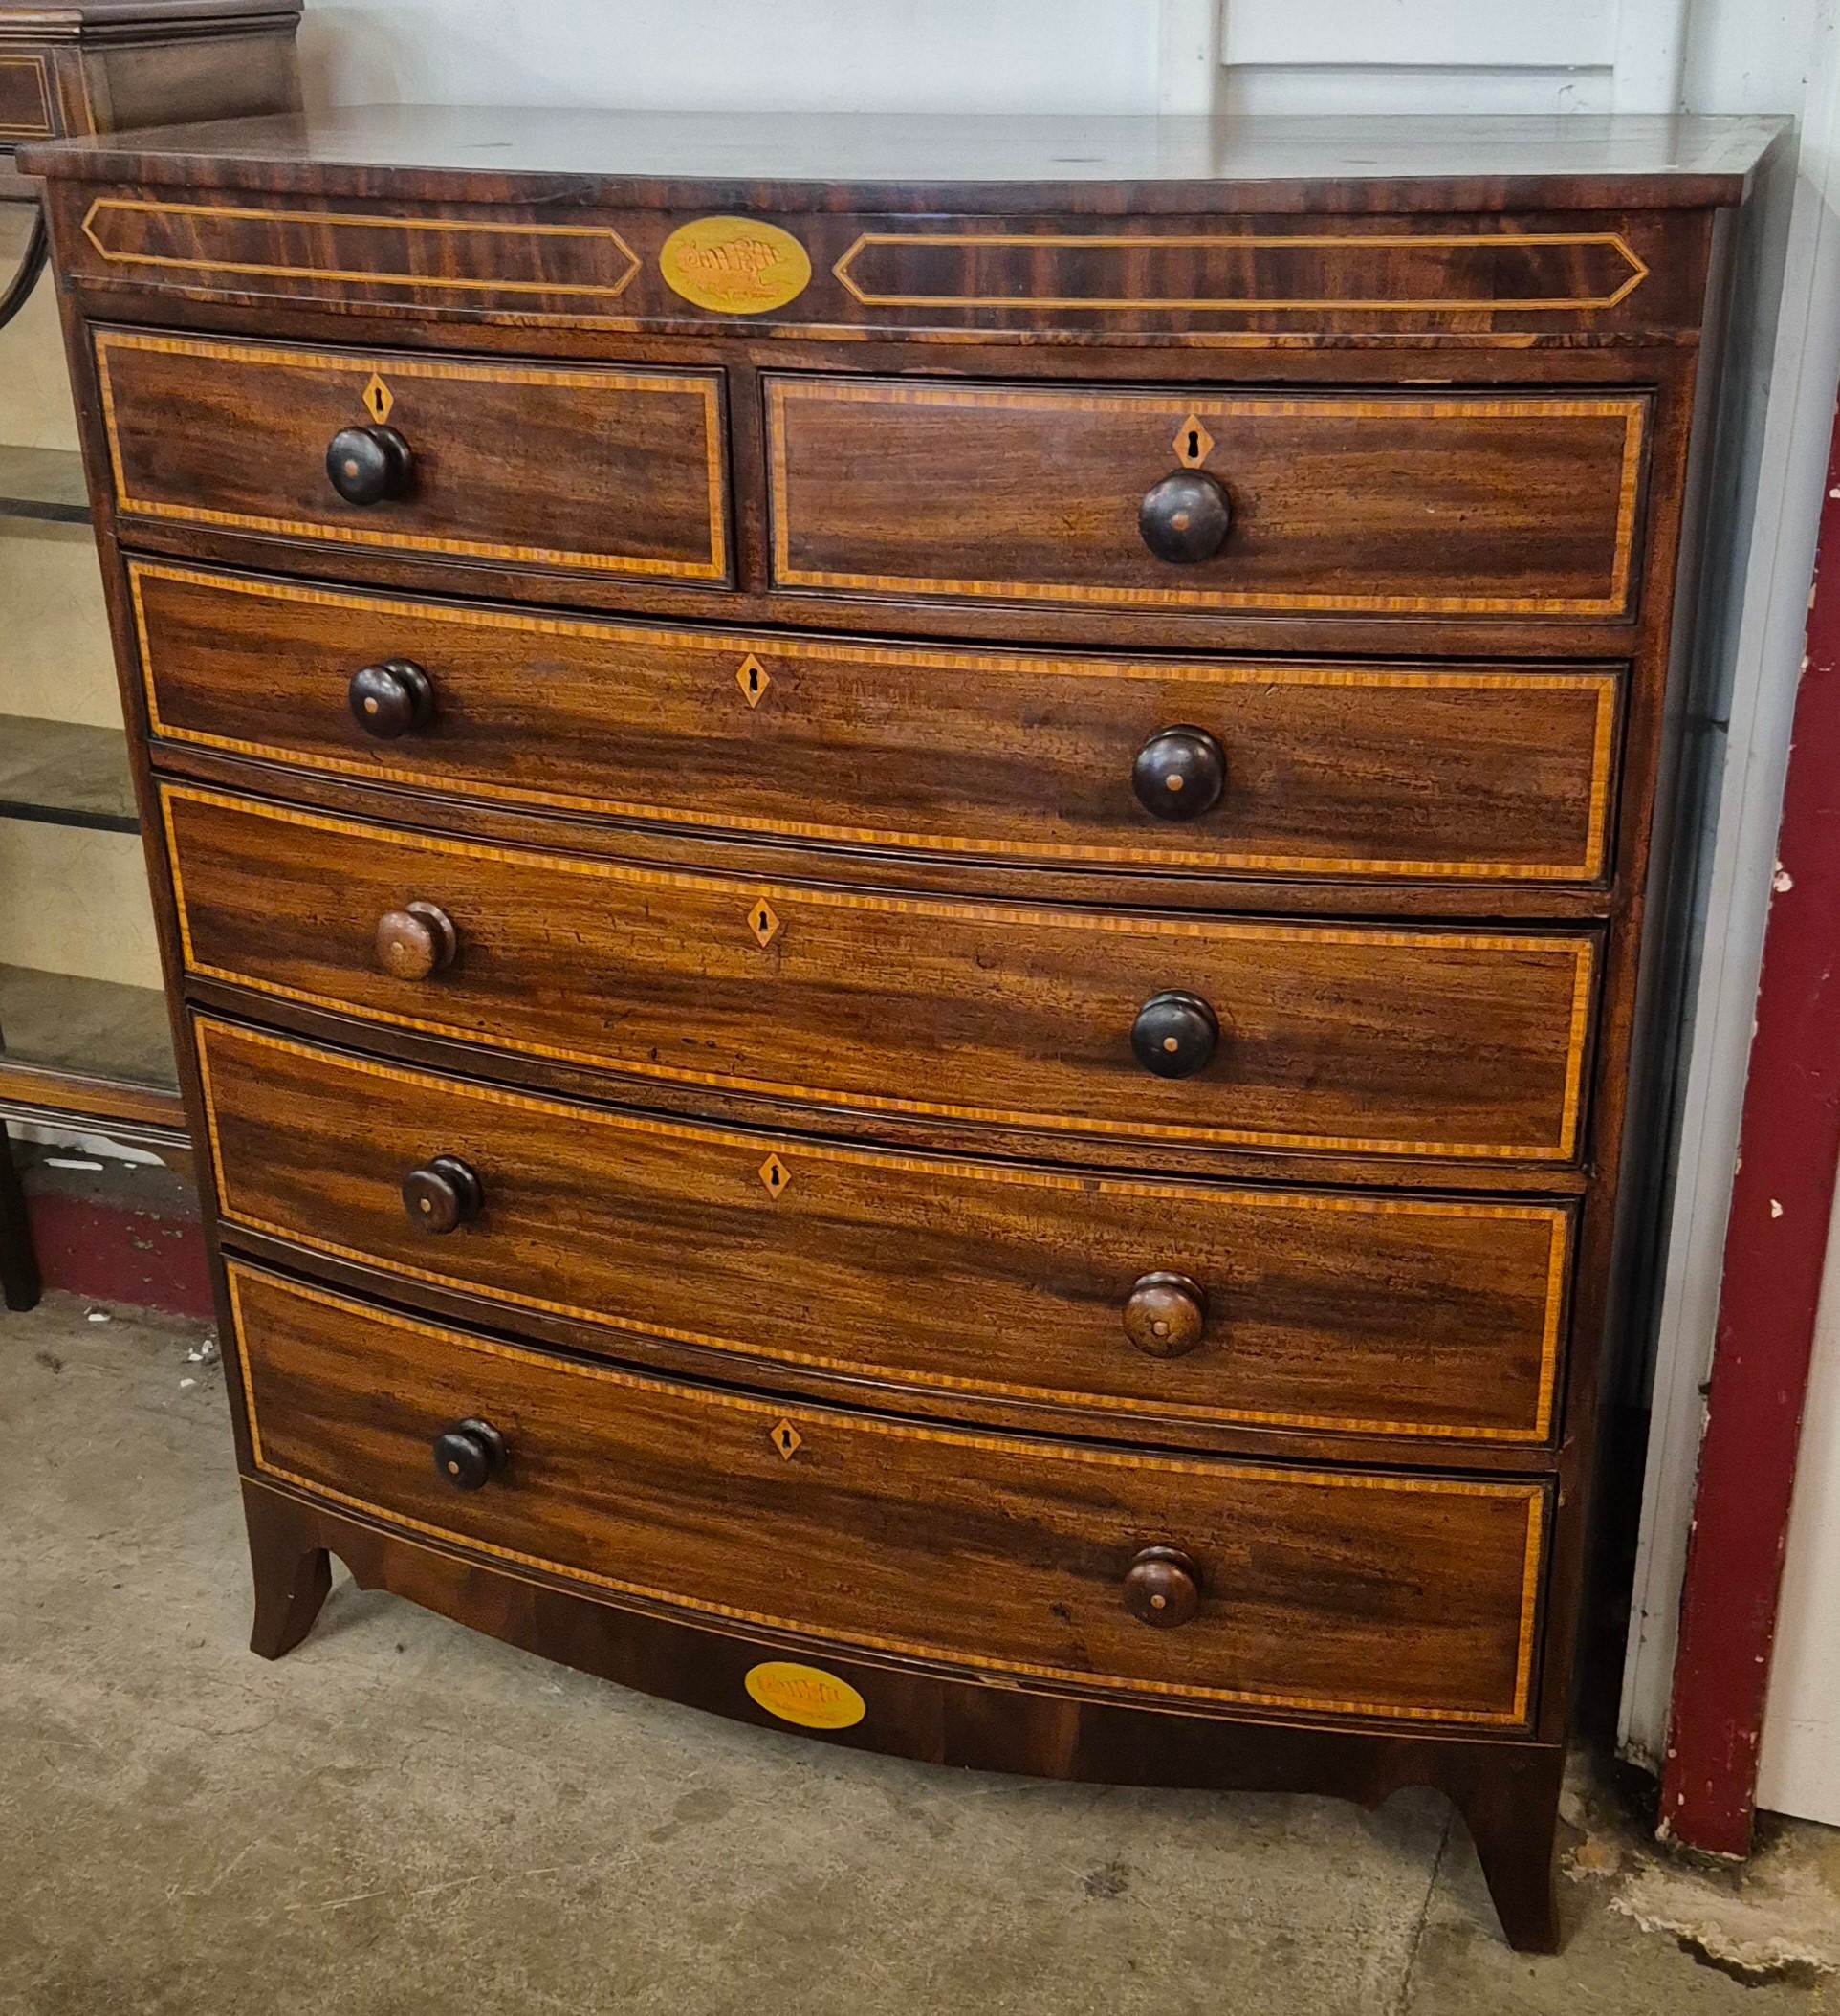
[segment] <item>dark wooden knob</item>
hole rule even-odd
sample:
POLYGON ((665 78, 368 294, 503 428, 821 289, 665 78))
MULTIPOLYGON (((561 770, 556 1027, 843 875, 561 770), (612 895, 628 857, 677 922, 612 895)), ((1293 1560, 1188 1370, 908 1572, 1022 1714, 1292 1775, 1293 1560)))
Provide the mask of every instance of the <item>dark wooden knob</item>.
POLYGON ((1163 1078, 1183 1078, 1200 1072, 1211 1063, 1218 1043, 1219 1028, 1216 1013, 1206 1000, 1188 992, 1172 991, 1158 994, 1142 1006, 1130 1031, 1133 1052, 1146 1069, 1163 1078))
POLYGON ((416 900, 402 909, 388 911, 378 922, 374 941, 380 965, 393 976, 408 980, 424 979, 450 965, 459 947, 456 928, 439 906, 416 900))
POLYGON ((393 739, 428 724, 434 713, 434 690, 427 672, 411 661, 391 661, 361 668, 349 681, 348 699, 351 712, 362 731, 379 739, 393 739))
POLYGON ((1158 1629, 1175 1628, 1192 1620, 1198 1611, 1201 1591, 1199 1571, 1193 1559, 1177 1547, 1154 1545, 1138 1551, 1123 1582, 1126 1608, 1141 1622, 1158 1629))
POLYGON ((480 1490, 502 1468, 508 1452, 503 1435, 489 1423, 476 1417, 463 1420, 435 1438, 432 1447, 437 1471, 458 1490, 480 1490))
POLYGON ((470 1166, 455 1156, 436 1155, 426 1165, 411 1171, 401 1185, 404 1203, 410 1220, 430 1234, 442 1235, 453 1232, 478 1216, 484 1202, 482 1183, 470 1166))
POLYGON ((413 474, 413 453, 405 438, 393 427, 376 425, 342 428, 329 443, 326 459, 327 473, 336 492, 350 504, 367 506, 405 494, 413 474))
POLYGON ((1171 727, 1150 737, 1136 756, 1132 778, 1135 795, 1146 809, 1160 819, 1178 821, 1196 819, 1215 807, 1222 796, 1226 776, 1226 758, 1220 744, 1205 731, 1191 727, 1171 727))
POLYGON ((1206 1320, 1206 1298, 1201 1288, 1190 1278, 1171 1271, 1147 1274, 1136 1281, 1125 1304, 1123 1318, 1126 1334, 1134 1347, 1151 1356, 1170 1358, 1187 1354, 1201 1343, 1206 1320))
POLYGON ((1232 504, 1223 484, 1204 471, 1177 470, 1151 487, 1141 502, 1139 531, 1147 547, 1156 558, 1172 564, 1194 564, 1214 558, 1225 541, 1232 525, 1232 504))

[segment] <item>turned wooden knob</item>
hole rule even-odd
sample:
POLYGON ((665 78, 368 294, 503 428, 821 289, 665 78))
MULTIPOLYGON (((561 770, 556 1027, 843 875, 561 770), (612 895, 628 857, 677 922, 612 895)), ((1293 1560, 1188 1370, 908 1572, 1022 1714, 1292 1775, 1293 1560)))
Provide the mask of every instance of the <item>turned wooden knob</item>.
POLYGON ((1232 525, 1232 505, 1224 486, 1209 472, 1196 470, 1177 470, 1157 483, 1146 493, 1140 509, 1139 529, 1145 544, 1156 558, 1172 564, 1194 564, 1213 558, 1224 543, 1232 525))
POLYGON ((439 906, 416 900, 402 909, 389 910, 378 922, 374 941, 380 964, 391 975, 407 980, 424 979, 450 965, 459 947, 456 928, 439 906))
POLYGON ((1182 1550, 1169 1545, 1151 1545, 1138 1551, 1123 1582, 1126 1609, 1140 1621, 1157 1629, 1173 1629, 1192 1620, 1199 1610, 1201 1575, 1194 1560, 1182 1550))
POLYGON ((1220 744, 1205 731, 1191 727, 1173 727, 1161 731, 1147 741, 1135 759, 1132 777, 1133 790, 1144 808, 1157 818, 1172 821, 1194 820, 1213 809, 1222 797, 1226 776, 1226 758, 1220 744))
POLYGON ((1201 1343, 1206 1320, 1206 1300, 1203 1291, 1192 1279, 1178 1273, 1157 1272, 1145 1275, 1135 1282, 1125 1304, 1123 1318, 1125 1332, 1132 1346, 1151 1356, 1170 1358, 1188 1354, 1201 1343))
POLYGON ((508 1450, 503 1435, 488 1422, 475 1417, 459 1422, 435 1438, 432 1447, 436 1469, 456 1489, 471 1491, 481 1489, 503 1466, 508 1450))
POLYGON ((476 1217, 484 1203, 482 1183, 471 1168, 457 1157, 438 1154, 426 1165, 410 1172, 401 1185, 405 1208, 411 1221, 430 1234, 445 1236, 476 1217))
POLYGON ((347 690, 351 713, 364 733, 378 739, 393 739, 427 725, 433 716, 435 696, 432 684, 426 671, 411 661, 391 661, 362 668, 352 676, 347 690))
POLYGON ((1218 1043, 1219 1026, 1216 1013, 1206 1000, 1189 992, 1171 991, 1158 994, 1142 1006, 1131 1028, 1133 1053, 1146 1069, 1163 1078, 1181 1078, 1195 1074, 1210 1064, 1218 1043))
POLYGON ((399 431, 383 425, 352 427, 336 433, 328 447, 326 460, 327 474, 335 490, 346 501, 357 506, 368 506, 405 494, 413 475, 413 455, 409 444, 399 431))

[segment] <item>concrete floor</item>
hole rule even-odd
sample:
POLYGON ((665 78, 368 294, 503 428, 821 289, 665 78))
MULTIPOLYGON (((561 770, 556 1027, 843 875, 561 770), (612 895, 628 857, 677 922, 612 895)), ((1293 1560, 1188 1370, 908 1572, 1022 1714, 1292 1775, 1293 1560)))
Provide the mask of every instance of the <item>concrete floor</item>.
POLYGON ((777 2016, 891 2016, 973 2009, 1038 2016, 1384 2012, 1384 2016, 1704 2016, 1840 2009, 1840 1833, 1783 1826, 1745 1874, 1701 1875, 1661 1857, 1586 1768, 1568 1794, 1564 1956, 1528 1960, 1502 1947, 1466 1835, 1434 1795, 1401 1794, 1373 1816, 1326 1800, 1129 1792, 947 1773, 756 1731, 581 1678, 341 1581, 309 1641, 274 1666, 247 1654, 248 1591, 221 1375, 196 1327, 52 1296, 35 1314, 0 1323, 0 2010, 45 2016, 397 2015, 405 2008, 777 2016))

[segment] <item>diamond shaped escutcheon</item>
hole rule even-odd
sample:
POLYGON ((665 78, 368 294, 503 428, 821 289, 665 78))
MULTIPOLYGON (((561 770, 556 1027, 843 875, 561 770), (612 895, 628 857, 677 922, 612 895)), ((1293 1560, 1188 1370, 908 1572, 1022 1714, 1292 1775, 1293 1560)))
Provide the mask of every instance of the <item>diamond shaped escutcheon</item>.
POLYGON ((750 709, 757 708, 771 683, 770 675, 762 664, 753 653, 748 653, 735 674, 735 680, 750 709))
POLYGON ((780 929, 780 921, 763 895, 756 899, 748 915, 749 926, 763 949, 770 944, 780 929))
POLYGON ((1172 444, 1178 461, 1185 468, 1201 468, 1216 443, 1196 415, 1191 414, 1181 422, 1172 444))
POLYGON ((776 1154, 771 1154, 756 1172, 771 1196, 779 1196, 790 1180, 790 1172, 776 1154))
POLYGON ((790 1421, 782 1417, 771 1432, 770 1438, 783 1460, 789 1461, 802 1443, 802 1438, 790 1421))
POLYGON ((362 403, 375 423, 381 426, 386 422, 394 403, 393 396, 379 375, 374 371, 361 396, 362 403))

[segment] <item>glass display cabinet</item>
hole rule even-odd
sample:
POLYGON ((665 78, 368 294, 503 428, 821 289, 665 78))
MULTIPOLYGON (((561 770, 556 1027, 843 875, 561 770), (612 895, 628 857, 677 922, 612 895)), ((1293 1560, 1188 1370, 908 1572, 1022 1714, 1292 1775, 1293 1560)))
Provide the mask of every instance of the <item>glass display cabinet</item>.
POLYGON ((83 0, 56 6, 0 0, 0 1272, 9 1307, 30 1307, 38 1295, 38 1274, 7 1122, 25 1122, 151 1147, 166 1160, 185 1156, 186 1141, 107 620, 53 284, 46 272, 37 186, 15 170, 13 150, 33 139, 296 108, 299 100, 294 44, 302 0, 83 0))

